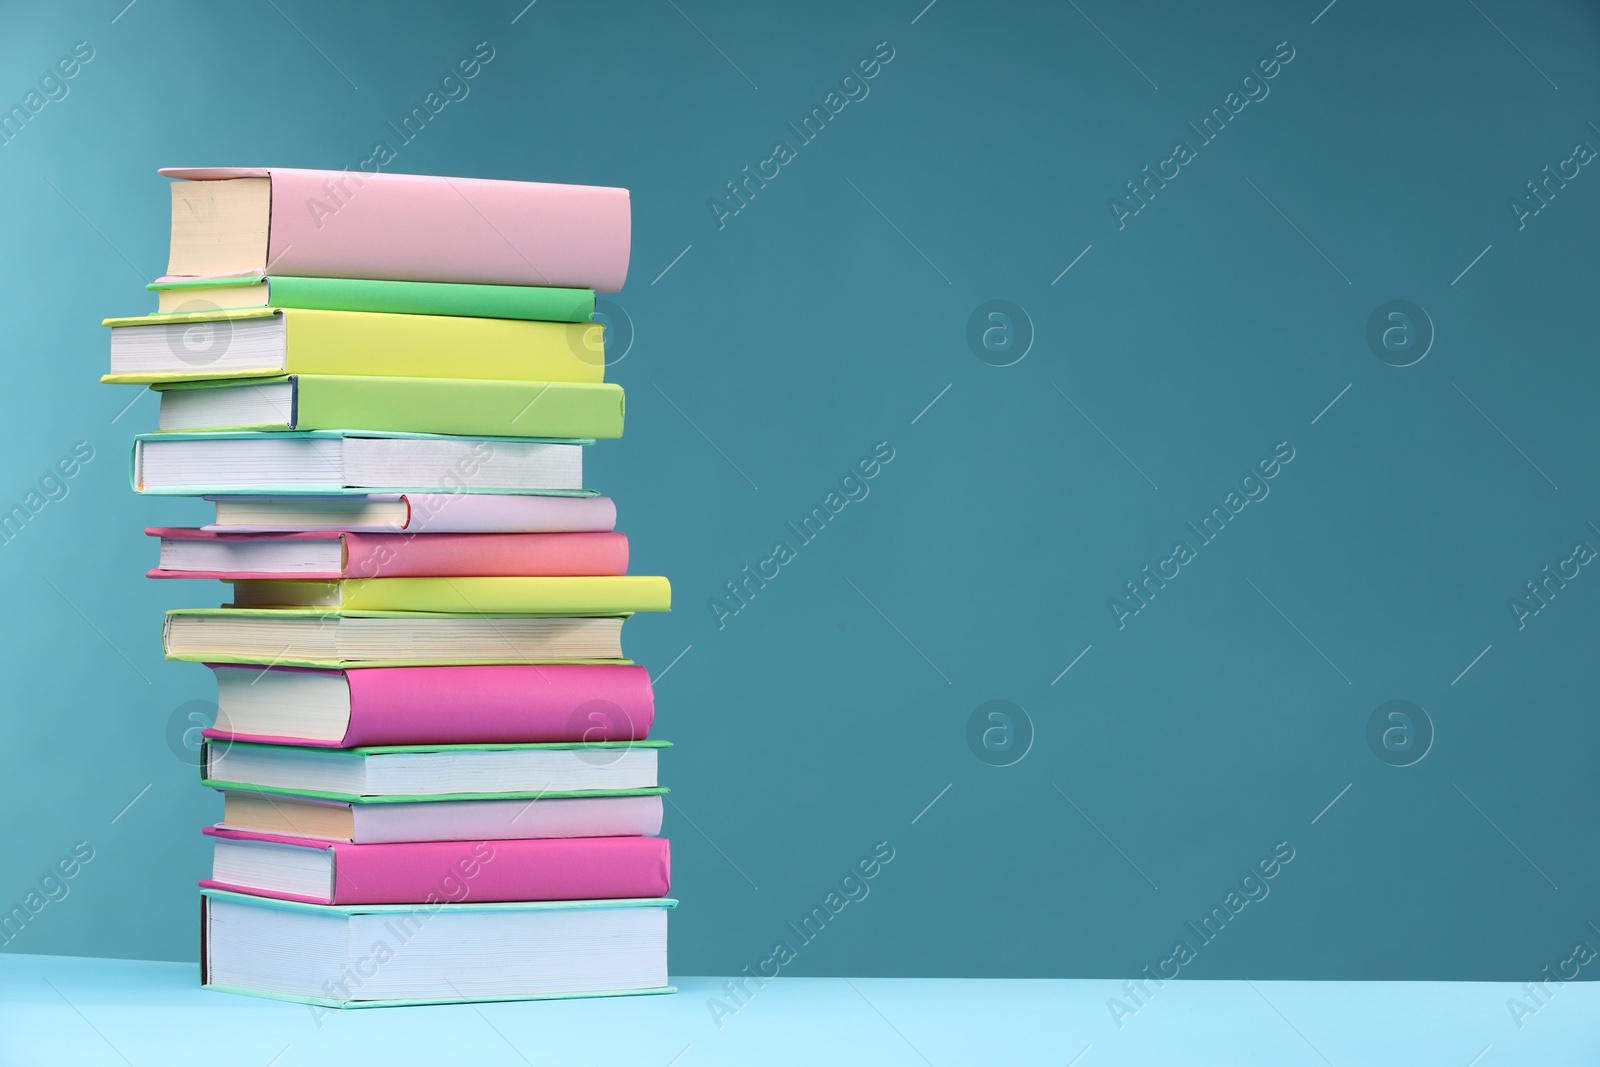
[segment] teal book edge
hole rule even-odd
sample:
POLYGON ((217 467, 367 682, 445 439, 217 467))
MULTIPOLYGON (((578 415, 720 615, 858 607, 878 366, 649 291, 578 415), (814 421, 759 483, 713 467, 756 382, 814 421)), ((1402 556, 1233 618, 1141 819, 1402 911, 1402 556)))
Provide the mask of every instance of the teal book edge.
POLYGON ((589 322, 596 306, 593 290, 455 283, 315 278, 251 274, 230 277, 166 279, 146 285, 148 290, 157 292, 235 288, 267 283, 270 307, 281 308, 573 322, 589 322))

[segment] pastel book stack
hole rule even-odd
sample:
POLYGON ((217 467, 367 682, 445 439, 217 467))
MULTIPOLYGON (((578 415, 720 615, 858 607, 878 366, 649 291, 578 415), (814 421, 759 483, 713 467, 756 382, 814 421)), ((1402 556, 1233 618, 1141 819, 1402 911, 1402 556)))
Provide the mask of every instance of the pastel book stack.
POLYGON ((474 179, 263 168, 171 170, 171 253, 153 314, 110 319, 110 382, 143 385, 158 394, 156 430, 135 437, 129 473, 136 493, 199 497, 215 508, 210 524, 148 528, 158 547, 151 579, 187 579, 209 605, 168 611, 161 634, 165 656, 209 669, 218 711, 200 750, 202 784, 220 794, 221 821, 204 828, 212 863, 201 883, 201 984, 218 990, 339 1007, 670 992, 665 944, 670 878, 652 684, 647 670, 625 658, 621 631, 635 613, 670 609, 667 579, 628 574, 629 544, 611 500, 584 486, 584 449, 623 432, 624 391, 605 381, 605 340, 594 292, 620 289, 629 259, 630 198, 624 189, 474 179))

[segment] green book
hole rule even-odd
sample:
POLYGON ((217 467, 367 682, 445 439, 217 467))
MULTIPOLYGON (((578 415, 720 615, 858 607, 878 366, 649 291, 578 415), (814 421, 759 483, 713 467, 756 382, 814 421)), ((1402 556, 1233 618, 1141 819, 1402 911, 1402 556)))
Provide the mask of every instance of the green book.
POLYGON ((146 286, 158 295, 158 314, 261 307, 578 322, 589 322, 595 308, 595 293, 586 289, 353 279, 285 277, 252 275, 163 278, 146 286))
POLYGON ((537 382, 465 379, 297 374, 270 378, 155 384, 160 396, 159 431, 247 431, 361 430, 474 436, 558 439, 614 439, 622 436, 625 404, 623 388, 609 383, 537 382))

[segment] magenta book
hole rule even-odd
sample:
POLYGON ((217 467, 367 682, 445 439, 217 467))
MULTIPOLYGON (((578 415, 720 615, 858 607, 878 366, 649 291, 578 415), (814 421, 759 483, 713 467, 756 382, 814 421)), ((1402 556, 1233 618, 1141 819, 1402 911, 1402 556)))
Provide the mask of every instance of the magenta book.
POLYGON ((144 532, 161 540, 159 566, 146 573, 151 578, 210 578, 226 580, 287 578, 322 579, 394 577, 610 576, 626 574, 629 544, 625 534, 610 532, 572 533, 459 533, 397 534, 318 531, 263 533, 226 533, 195 528, 151 527, 144 532))
POLYGON ((213 839, 213 874, 199 885, 309 903, 341 905, 579 900, 664 897, 670 889, 670 846, 666 839, 654 837, 566 838, 355 844, 208 827, 202 831, 213 839))
POLYGON ((654 715, 653 687, 647 669, 636 665, 588 664, 380 667, 331 670, 291 667, 235 666, 212 664, 218 683, 218 724, 203 733, 210 738, 344 748, 368 746, 636 741, 648 738, 654 715))

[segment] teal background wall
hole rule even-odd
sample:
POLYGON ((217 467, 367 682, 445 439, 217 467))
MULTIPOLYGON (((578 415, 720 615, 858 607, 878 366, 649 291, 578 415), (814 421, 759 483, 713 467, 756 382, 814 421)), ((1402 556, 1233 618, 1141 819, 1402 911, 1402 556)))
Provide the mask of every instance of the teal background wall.
POLYGON ((199 503, 135 497, 125 480, 129 442, 155 415, 133 389, 99 386, 108 344, 98 318, 154 307, 143 287, 166 263, 166 165, 356 166, 386 139, 401 171, 629 186, 635 251, 621 306, 635 336, 610 376, 630 390, 628 436, 592 450, 590 484, 617 498, 638 571, 671 576, 678 610, 629 624, 629 652, 656 671, 675 860, 674 971, 727 974, 794 947, 786 974, 1130 977, 1144 969, 1201 978, 1533 979, 1600 940, 1597 849, 1600 578, 1585 564, 1600 544, 1594 243, 1600 208, 1597 12, 1586 3, 1009 4, 652 2, 416 5, 112 2, 0 6, 0 104, 18 103, 80 41, 94 54, 0 149, 0 303, 10 402, 0 432, 0 505, 19 503, 78 441, 94 450, 0 549, 3 692, 1 906, 19 902, 80 841, 94 854, 4 951, 193 959, 196 891, 219 801, 198 786, 182 733, 212 694, 205 669, 160 660, 160 611, 220 599, 220 586, 148 583, 146 525, 204 521, 199 503), (894 859, 807 944, 788 930, 883 841, 894 859), (483 41, 494 56, 408 145, 389 130, 483 41), (892 455, 808 544, 789 530, 873 450, 892 455), (782 540, 794 557, 741 604, 725 591, 782 540), (789 129, 833 91, 853 97, 808 144, 789 129), (1239 510, 1210 544, 1188 529, 1215 506, 1239 510), (741 204, 724 187, 748 166, 774 176, 741 204), (1124 187, 1148 167, 1174 176, 1135 200, 1124 187), (1209 144, 1188 124, 1239 107, 1209 144), (840 80, 877 51, 870 80, 840 80))

